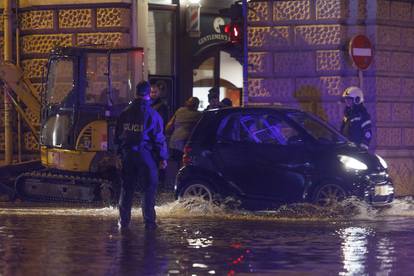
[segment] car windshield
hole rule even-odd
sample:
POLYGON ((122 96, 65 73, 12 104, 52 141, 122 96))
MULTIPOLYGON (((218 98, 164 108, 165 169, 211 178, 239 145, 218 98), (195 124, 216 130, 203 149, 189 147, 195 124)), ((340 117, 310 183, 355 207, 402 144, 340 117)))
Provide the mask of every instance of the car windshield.
POLYGON ((321 143, 333 143, 337 144, 342 143, 346 143, 347 139, 332 127, 327 124, 321 120, 309 114, 302 112, 293 112, 288 114, 288 117, 301 126, 308 134, 321 143))

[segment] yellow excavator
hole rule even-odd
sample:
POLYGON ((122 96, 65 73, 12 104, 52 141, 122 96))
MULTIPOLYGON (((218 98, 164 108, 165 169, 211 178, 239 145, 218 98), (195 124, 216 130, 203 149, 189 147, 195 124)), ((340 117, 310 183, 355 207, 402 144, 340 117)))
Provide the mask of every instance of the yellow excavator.
POLYGON ((136 84, 143 79, 143 48, 119 48, 79 47, 60 47, 53 50, 48 59, 46 76, 40 102, 32 95, 33 88, 28 80, 24 79, 23 74, 19 68, 12 64, 0 64, 0 79, 13 91, 23 105, 13 99, 17 109, 32 130, 40 145, 41 168, 19 175, 16 179, 14 185, 16 195, 24 200, 42 201, 92 202, 114 200, 118 197, 119 187, 117 172, 117 160, 114 148, 113 139, 116 118, 133 98, 136 84), (36 119, 40 122, 39 126, 32 124, 36 119))

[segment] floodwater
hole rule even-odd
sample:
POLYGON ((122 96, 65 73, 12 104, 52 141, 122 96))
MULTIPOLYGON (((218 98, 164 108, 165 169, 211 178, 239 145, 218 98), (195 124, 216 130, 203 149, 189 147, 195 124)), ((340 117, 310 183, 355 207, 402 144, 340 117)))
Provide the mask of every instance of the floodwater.
POLYGON ((244 275, 248 274, 257 275, 413 275, 414 267, 414 199, 408 198, 395 201, 392 207, 378 211, 363 203, 352 199, 330 208, 323 208, 305 204, 286 206, 273 211, 255 213, 208 205, 197 201, 180 203, 176 202, 164 203, 157 207, 159 226, 155 231, 146 231, 142 225, 142 218, 138 207, 134 209, 132 224, 129 231, 120 233, 116 226, 117 212, 116 208, 60 206, 6 203, 0 204, 0 275, 244 275))

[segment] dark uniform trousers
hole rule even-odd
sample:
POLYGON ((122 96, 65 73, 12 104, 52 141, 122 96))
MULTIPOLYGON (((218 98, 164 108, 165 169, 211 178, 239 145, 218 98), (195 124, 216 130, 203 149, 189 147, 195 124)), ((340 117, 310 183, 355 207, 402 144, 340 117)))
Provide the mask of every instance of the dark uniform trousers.
POLYGON ((119 204, 119 208, 121 223, 126 225, 130 222, 131 216, 131 211, 133 199, 136 189, 139 188, 142 192, 142 212, 145 225, 151 224, 155 224, 156 214, 154 209, 155 205, 156 192, 158 183, 158 168, 150 150, 143 148, 144 149, 130 150, 123 150, 122 166, 123 164, 122 175, 123 180, 119 204))

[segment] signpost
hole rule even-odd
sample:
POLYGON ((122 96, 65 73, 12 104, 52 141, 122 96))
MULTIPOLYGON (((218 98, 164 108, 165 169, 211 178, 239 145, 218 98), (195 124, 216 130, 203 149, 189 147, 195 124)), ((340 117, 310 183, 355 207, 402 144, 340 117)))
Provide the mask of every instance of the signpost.
POLYGON ((368 69, 371 64, 373 60, 373 48, 369 38, 364 35, 355 35, 351 40, 349 46, 349 54, 353 62, 353 64, 358 70, 359 80, 360 84, 360 88, 363 89, 363 78, 362 71, 368 69))

